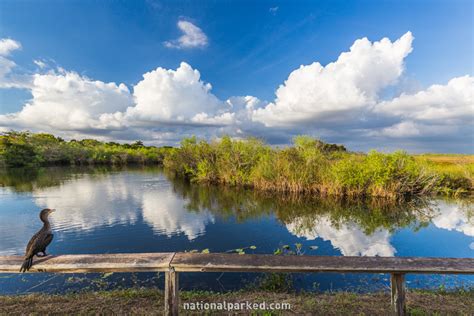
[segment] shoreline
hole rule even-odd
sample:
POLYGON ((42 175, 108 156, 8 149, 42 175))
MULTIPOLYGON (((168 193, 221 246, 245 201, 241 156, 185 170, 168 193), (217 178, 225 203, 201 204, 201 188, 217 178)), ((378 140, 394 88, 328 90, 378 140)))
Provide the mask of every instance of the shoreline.
POLYGON ((162 165, 167 171, 190 181, 206 184, 217 184, 223 186, 246 187, 254 190, 276 192, 282 194, 306 194, 344 198, 358 198, 371 197, 392 200, 402 200, 412 197, 426 197, 435 195, 456 196, 473 193, 474 155, 413 155, 403 151, 386 152, 372 150, 365 153, 349 151, 342 145, 326 143, 316 138, 303 135, 295 136, 291 145, 282 147, 275 147, 260 139, 251 137, 240 140, 227 136, 209 141, 200 140, 195 137, 183 138, 179 147, 164 147, 145 146, 140 140, 130 144, 121 144, 113 142, 101 142, 93 139, 73 140, 67 141, 53 135, 11 131, 0 134, 0 165, 8 168, 17 167, 32 167, 62 165, 162 165))

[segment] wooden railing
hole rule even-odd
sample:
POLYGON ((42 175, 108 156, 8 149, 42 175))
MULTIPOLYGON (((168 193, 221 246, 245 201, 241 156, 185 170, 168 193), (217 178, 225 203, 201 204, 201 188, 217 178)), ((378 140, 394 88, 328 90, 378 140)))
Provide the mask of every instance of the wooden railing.
MULTIPOLYGON (((405 290, 405 274, 474 274, 474 259, 466 258, 425 258, 403 257, 363 257, 307 256, 284 256, 249 254, 244 255, 213 253, 209 254, 189 253, 138 253, 131 254, 64 255, 50 256, 43 258, 36 258, 30 272, 69 273, 110 272, 165 272, 165 314, 170 315, 178 315, 179 297, 178 274, 185 272, 287 272, 298 273, 321 272, 350 273, 386 273, 391 274, 391 302, 392 310, 395 315, 405 315, 406 311, 405 290)), ((23 260, 21 256, 0 256, 0 273, 18 273, 23 260)))

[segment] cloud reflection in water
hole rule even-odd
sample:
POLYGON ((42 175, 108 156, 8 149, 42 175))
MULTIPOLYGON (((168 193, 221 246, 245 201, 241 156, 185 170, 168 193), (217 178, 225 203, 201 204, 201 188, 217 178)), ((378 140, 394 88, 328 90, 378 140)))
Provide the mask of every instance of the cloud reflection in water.
POLYGON ((349 222, 336 226, 325 216, 321 216, 318 220, 314 222, 314 226, 310 229, 299 229, 301 225, 298 218, 286 225, 288 231, 298 237, 303 237, 309 240, 313 240, 317 238, 321 238, 326 241, 330 241, 333 247, 339 249, 344 256, 394 256, 396 250, 390 243, 390 233, 384 229, 379 229, 370 235, 365 233, 355 222, 349 222))
POLYGON ((56 187, 35 191, 35 203, 41 208, 46 207, 55 208, 61 210, 54 215, 54 223, 55 229, 69 231, 85 231, 94 229, 101 226, 113 226, 119 224, 134 224, 141 216, 152 228, 155 233, 171 236, 175 234, 184 233, 190 241, 198 236, 204 234, 206 225, 214 222, 214 218, 209 212, 188 212, 185 208, 185 201, 173 192, 171 185, 162 175, 158 177, 145 174, 119 173, 93 177, 88 175, 73 181, 68 181, 56 187))

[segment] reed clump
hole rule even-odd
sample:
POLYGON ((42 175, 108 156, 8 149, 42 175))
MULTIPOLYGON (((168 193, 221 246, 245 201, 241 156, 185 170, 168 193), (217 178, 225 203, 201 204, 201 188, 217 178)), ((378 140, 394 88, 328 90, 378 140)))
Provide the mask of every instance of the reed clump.
POLYGON ((389 199, 399 199, 411 196, 424 196, 439 193, 457 192, 461 187, 467 192, 471 191, 472 186, 466 189, 466 179, 458 174, 455 181, 447 181, 443 174, 413 156, 401 151, 386 153, 374 151, 364 154, 348 152, 343 146, 326 144, 317 139, 306 136, 297 136, 291 146, 283 148, 274 148, 257 139, 234 140, 228 137, 208 142, 191 138, 183 140, 180 147, 171 149, 164 159, 164 166, 169 170, 194 182, 222 184, 249 187, 261 190, 289 193, 304 193, 345 197, 381 197, 389 199))

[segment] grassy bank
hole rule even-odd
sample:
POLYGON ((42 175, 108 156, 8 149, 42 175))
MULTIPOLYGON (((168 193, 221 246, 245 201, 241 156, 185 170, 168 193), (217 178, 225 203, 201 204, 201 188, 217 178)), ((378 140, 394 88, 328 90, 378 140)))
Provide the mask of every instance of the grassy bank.
POLYGON ((164 164, 166 168, 181 176, 188 177, 191 181, 251 187, 262 190, 292 193, 306 193, 347 197, 358 197, 365 196, 397 199, 409 196, 422 196, 441 193, 455 195, 471 192, 473 187, 474 163, 470 158, 461 164, 457 162, 446 163, 437 161, 428 156, 413 156, 401 151, 386 153, 371 151, 367 154, 347 152, 344 147, 327 144, 306 136, 295 137, 294 145, 284 148, 273 148, 256 139, 234 140, 228 137, 212 142, 198 141, 194 138, 183 140, 179 148, 175 148, 165 155, 164 164))
POLYGON ((9 132, 0 135, 0 166, 13 167, 56 165, 93 165, 162 164, 171 173, 195 182, 219 184, 254 188, 263 191, 316 194, 322 196, 353 197, 380 197, 393 200, 413 196, 424 196, 436 194, 459 195, 472 192, 474 185, 474 155, 410 155, 402 151, 387 153, 372 151, 366 154, 349 152, 342 145, 328 144, 307 136, 296 137, 292 146, 280 148, 272 147, 257 139, 236 140, 226 137, 211 142, 199 141, 195 138, 184 139, 178 148, 145 146, 139 141, 130 144, 106 143, 90 139, 67 141, 49 134, 37 134, 18 132, 9 132))
MULTIPOLYGON (((10 315, 31 314, 125 314, 148 315, 163 315, 163 294, 160 290, 146 289, 130 289, 124 290, 108 291, 61 295, 36 294, 17 296, 0 296, 0 314, 10 315)), ((237 302, 268 303, 291 303, 291 311, 274 311, 270 314, 266 310, 266 315, 304 314, 309 315, 388 315, 390 311, 390 298, 388 293, 359 294, 351 293, 339 293, 325 294, 303 293, 297 294, 245 291, 224 293, 192 292, 183 291, 180 295, 181 299, 180 309, 183 314, 193 314, 183 309, 183 303, 209 302, 220 303, 224 301, 233 303, 237 302)), ((408 312, 412 315, 472 315, 474 311, 474 297, 473 292, 454 292, 410 291, 407 295, 407 304, 408 312)), ((223 314, 216 311, 207 314, 223 314)), ((201 315, 203 311, 194 314, 201 315)), ((246 314, 250 312, 239 312, 246 314)))

